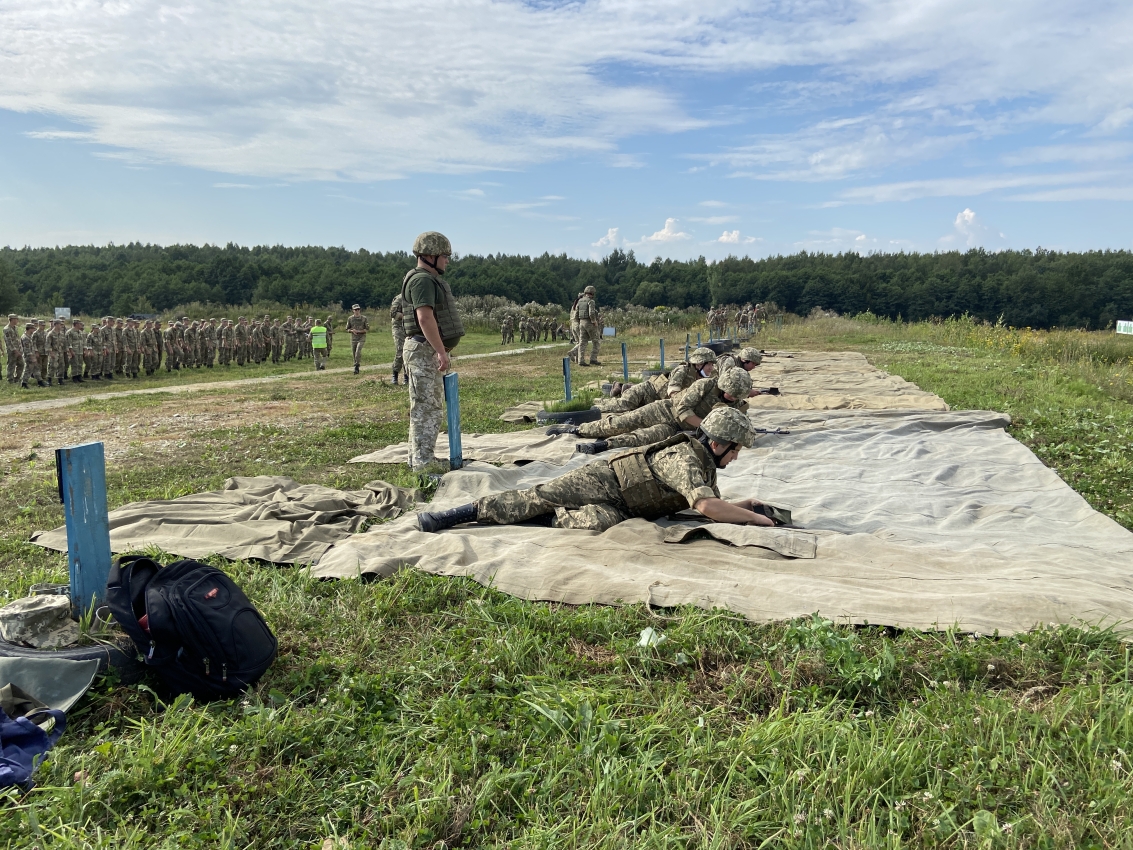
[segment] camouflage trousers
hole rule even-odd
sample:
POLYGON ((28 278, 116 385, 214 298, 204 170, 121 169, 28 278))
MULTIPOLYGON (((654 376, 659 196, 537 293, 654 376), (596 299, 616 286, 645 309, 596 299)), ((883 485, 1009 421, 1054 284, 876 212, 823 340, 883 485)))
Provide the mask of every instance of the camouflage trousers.
POLYGON ((403 349, 406 376, 409 382, 409 466, 416 470, 435 462, 434 450, 444 417, 444 401, 443 376, 437 367, 436 354, 429 344, 406 339, 403 349))
MULTIPOLYGON (((605 414, 623 413, 635 410, 659 400, 663 397, 653 379, 643 381, 624 390, 619 398, 600 399, 595 402, 595 406, 605 414)), ((667 386, 667 377, 664 382, 667 386)))
POLYGON ((326 348, 313 348, 312 350, 314 362, 314 369, 319 370, 325 366, 328 358, 328 353, 326 348))
POLYGON ((365 334, 352 334, 351 341, 351 348, 353 361, 353 365, 357 367, 361 365, 361 357, 362 351, 365 341, 365 334))
POLYGON ((12 349, 7 352, 7 380, 11 383, 18 382, 22 377, 24 370, 24 356, 22 351, 18 349, 12 349))
POLYGON ((391 330, 394 346, 394 357, 392 371, 394 374, 404 371, 403 347, 405 342, 406 337, 403 324, 399 321, 395 320, 391 322, 391 330))
POLYGON ((680 424, 676 417, 672 400, 663 399, 628 412, 607 417, 595 422, 582 423, 579 427, 579 436, 591 439, 604 439, 658 425, 667 425, 681 431, 680 424))
POLYGON ((577 361, 580 365, 586 362, 586 345, 591 344, 591 350, 589 362, 593 364, 597 363, 598 359, 602 329, 594 323, 588 322, 579 324, 579 339, 577 351, 577 361))
POLYGON ((554 515, 552 527, 589 530, 601 532, 633 516, 623 501, 616 477, 606 461, 599 460, 543 484, 527 489, 510 491, 480 498, 476 503, 478 510, 478 521, 483 524, 515 524, 550 514, 554 515))
POLYGON ((52 351, 47 356, 47 370, 45 379, 50 382, 51 380, 61 381, 65 375, 66 369, 66 361, 64 352, 52 351))

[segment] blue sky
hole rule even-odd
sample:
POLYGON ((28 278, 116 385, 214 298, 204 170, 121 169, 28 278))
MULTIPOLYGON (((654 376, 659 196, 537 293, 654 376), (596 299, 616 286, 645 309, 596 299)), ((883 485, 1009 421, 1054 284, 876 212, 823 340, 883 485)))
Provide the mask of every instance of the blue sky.
POLYGON ((323 244, 378 250, 406 249, 421 229, 445 231, 459 253, 565 253, 597 257, 617 246, 646 258, 776 254, 807 250, 924 250, 1043 247, 1074 250, 1133 247, 1133 3, 797 0, 770 2, 406 2, 198 2, 2 0, 0 15, 0 245, 148 242, 323 244))

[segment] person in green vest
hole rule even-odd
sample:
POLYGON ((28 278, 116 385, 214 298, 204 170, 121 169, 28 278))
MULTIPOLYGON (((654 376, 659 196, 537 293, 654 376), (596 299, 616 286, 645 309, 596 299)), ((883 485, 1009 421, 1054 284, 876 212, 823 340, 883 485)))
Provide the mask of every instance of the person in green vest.
POLYGON ((308 332, 308 336, 313 354, 314 363, 316 371, 325 370, 325 363, 328 356, 327 331, 326 326, 316 320, 308 332))

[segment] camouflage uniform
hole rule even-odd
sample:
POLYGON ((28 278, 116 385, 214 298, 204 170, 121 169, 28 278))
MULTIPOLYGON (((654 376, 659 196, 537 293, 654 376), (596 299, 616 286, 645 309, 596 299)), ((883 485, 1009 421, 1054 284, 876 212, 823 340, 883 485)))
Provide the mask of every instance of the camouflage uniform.
POLYGON ((131 320, 124 331, 123 338, 125 350, 125 373, 135 379, 139 376, 141 356, 141 344, 140 335, 135 321, 131 320))
POLYGON ((85 340, 86 335, 81 328, 80 320, 74 320, 70 329, 66 332, 65 337, 68 363, 70 370, 72 381, 78 383, 86 374, 85 340))
POLYGON ((561 528, 582 529, 601 532, 631 517, 657 518, 692 507, 703 498, 720 498, 716 477, 716 467, 709 450, 692 437, 683 434, 640 450, 606 460, 601 459, 530 489, 510 491, 481 498, 476 502, 478 521, 483 524, 514 524, 553 513, 552 525, 561 528), (649 499, 630 497, 623 465, 630 455, 640 455, 658 486, 649 499))
MULTIPOLYGON (((369 326, 368 318, 364 315, 352 315, 347 319, 346 326, 347 331, 351 333, 351 347, 353 363, 356 369, 360 368, 362 349, 364 345, 369 326), (357 334, 353 331, 362 331, 357 334)), ((403 349, 403 361, 407 365, 407 357, 403 349)))
POLYGON ((61 386, 66 368, 66 345, 65 332, 61 321, 57 320, 52 323, 51 330, 45 334, 45 341, 47 361, 46 379, 49 384, 54 380, 61 386))
POLYGON ((665 393, 667 397, 672 397, 686 390, 695 382, 705 378, 699 370, 698 365, 687 362, 682 362, 673 368, 669 374, 667 387, 665 393))
POLYGON ((162 333, 162 340, 165 352, 165 363, 166 371, 169 372, 175 369, 179 369, 179 354, 175 327, 175 323, 170 321, 167 328, 162 333))
POLYGON ((398 374, 404 370, 404 364, 402 348, 405 341, 404 316, 405 303, 399 291, 392 300, 390 309, 391 325, 391 330, 394 346, 394 357, 392 369, 393 380, 396 384, 398 374))
POLYGON ((99 354, 101 347, 100 335, 97 325, 92 325, 91 330, 87 332, 83 341, 83 377, 95 380, 101 379, 98 370, 100 365, 99 354))
POLYGON ((237 323, 233 329, 234 347, 233 353, 236 360, 237 365, 243 366, 248 358, 248 330, 245 317, 239 317, 237 323))
POLYGON ((617 398, 605 398, 597 400, 594 405, 605 414, 623 413, 634 410, 663 398, 669 381, 668 376, 662 374, 641 382, 623 390, 622 394, 617 398))
POLYGON ((616 415, 596 422, 579 425, 578 434, 583 437, 605 439, 611 448, 626 448, 646 445, 671 436, 688 427, 687 420, 694 416, 702 420, 718 405, 726 405, 746 414, 748 407, 746 399, 751 387, 750 377, 744 372, 725 381, 725 386, 734 391, 734 402, 725 398, 725 390, 718 386, 716 378, 707 378, 699 381, 675 399, 660 400, 628 413, 616 415))
POLYGON ((208 368, 213 368, 216 358, 218 343, 218 332, 216 319, 211 319, 203 328, 205 340, 204 359, 204 365, 208 368))
POLYGON ((501 324, 501 345, 509 344, 514 341, 514 322, 512 316, 505 316, 501 324))
POLYGON ((323 324, 326 329, 326 358, 329 360, 333 345, 333 337, 334 333, 332 325, 332 319, 329 315, 323 324))
POLYGON ((115 357, 113 370, 119 374, 125 374, 127 353, 125 342, 125 330, 123 321, 119 318, 114 324, 115 357))
POLYGON ((24 362, 24 366, 20 378, 21 385, 27 388, 29 379, 39 381, 39 361, 34 336, 34 324, 29 323, 25 328, 25 334, 19 338, 24 362))
POLYGON ((37 379, 43 381, 47 379, 48 355, 48 345, 47 340, 46 325, 43 320, 38 320, 37 327, 33 334, 33 339, 37 354, 38 365, 37 370, 37 379))
POLYGON ((593 297, 594 291, 593 287, 587 287, 582 298, 578 300, 577 311, 580 337, 578 342, 577 357, 579 365, 584 365, 586 361, 586 349, 588 342, 592 347, 589 361, 590 365, 600 365, 598 358, 602 328, 599 312, 593 297))
POLYGON ((253 361, 258 365, 263 362, 264 336, 259 322, 255 322, 252 326, 250 336, 250 343, 253 361))
POLYGON ((276 319, 270 329, 270 339, 271 357, 272 363, 279 364, 283 350, 284 333, 281 326, 280 320, 276 319))
POLYGON ((16 318, 14 314, 9 314, 9 324, 4 326, 4 341, 7 358, 7 379, 9 383, 16 383, 21 380, 25 366, 25 361, 18 328, 10 322, 11 318, 16 318))

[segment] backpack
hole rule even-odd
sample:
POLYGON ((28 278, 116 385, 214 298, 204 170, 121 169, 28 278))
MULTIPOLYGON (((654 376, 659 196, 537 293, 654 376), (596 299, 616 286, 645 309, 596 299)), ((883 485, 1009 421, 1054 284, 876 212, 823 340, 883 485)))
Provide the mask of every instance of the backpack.
POLYGON ((145 556, 124 556, 112 564, 107 587, 107 603, 114 617, 142 654, 146 664, 154 668, 170 693, 189 693, 202 701, 236 698, 257 681, 275 659, 278 643, 265 621, 240 588, 222 570, 194 560, 181 560, 164 567, 145 556))

